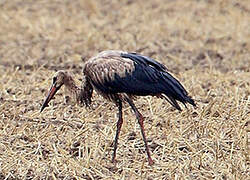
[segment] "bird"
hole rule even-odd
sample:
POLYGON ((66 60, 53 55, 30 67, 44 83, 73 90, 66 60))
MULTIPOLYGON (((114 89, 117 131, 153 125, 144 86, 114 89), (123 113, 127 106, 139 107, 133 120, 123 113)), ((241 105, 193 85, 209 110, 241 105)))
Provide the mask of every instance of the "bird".
POLYGON ((66 70, 61 70, 56 72, 52 79, 52 84, 47 96, 42 105, 40 112, 42 112, 59 89, 64 85, 74 98, 78 104, 83 104, 87 107, 91 105, 93 90, 94 90, 104 98, 114 103, 118 108, 118 117, 116 133, 114 141, 114 146, 112 158, 112 162, 116 163, 116 152, 118 145, 119 136, 123 122, 123 117, 122 113, 123 103, 128 103, 134 113, 139 124, 147 155, 149 165, 155 164, 151 157, 144 128, 144 118, 135 105, 134 102, 137 96, 155 96, 159 98, 165 99, 175 108, 181 112, 181 108, 178 102, 183 103, 186 108, 186 103, 196 106, 195 102, 185 89, 181 83, 169 73, 165 65, 149 57, 133 52, 129 52, 117 50, 107 50, 101 52, 83 63, 83 78, 81 87, 77 86, 72 76, 66 70))

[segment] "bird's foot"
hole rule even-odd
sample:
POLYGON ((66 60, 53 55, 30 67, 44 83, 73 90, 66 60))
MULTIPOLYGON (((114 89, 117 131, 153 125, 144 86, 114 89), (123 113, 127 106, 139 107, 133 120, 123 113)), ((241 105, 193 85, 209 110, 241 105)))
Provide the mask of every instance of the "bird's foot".
POLYGON ((114 158, 112 158, 111 162, 114 164, 118 163, 116 162, 118 161, 114 158))
POLYGON ((151 166, 155 163, 154 162, 150 157, 148 160, 149 165, 151 166))

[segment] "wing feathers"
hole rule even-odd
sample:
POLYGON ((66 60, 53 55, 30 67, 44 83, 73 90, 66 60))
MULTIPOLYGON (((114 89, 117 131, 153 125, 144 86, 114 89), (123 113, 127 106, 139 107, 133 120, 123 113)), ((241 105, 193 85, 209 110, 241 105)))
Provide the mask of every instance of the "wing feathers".
POLYGON ((163 71, 167 70, 167 68, 162 64, 156 61, 155 60, 148 57, 144 56, 134 53, 126 53, 128 54, 121 53, 121 57, 128 58, 138 63, 146 65, 150 65, 154 67, 158 70, 163 71))
POLYGON ((177 102, 178 100, 184 104, 187 102, 193 105, 195 105, 194 101, 187 95, 187 92, 177 79, 176 79, 171 75, 167 72, 167 68, 162 64, 148 57, 140 55, 135 53, 132 53, 109 51, 90 59, 84 66, 84 75, 91 77, 91 82, 96 89, 100 91, 107 94, 124 93, 134 95, 152 95, 163 94, 168 97, 162 96, 167 99, 169 103, 177 109, 182 110, 177 102))

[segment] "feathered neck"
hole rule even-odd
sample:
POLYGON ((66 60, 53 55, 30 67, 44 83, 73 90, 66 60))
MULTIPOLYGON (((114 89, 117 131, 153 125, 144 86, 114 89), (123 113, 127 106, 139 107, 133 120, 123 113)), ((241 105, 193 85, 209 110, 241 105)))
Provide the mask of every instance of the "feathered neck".
POLYGON ((64 84, 67 92, 69 92, 70 96, 79 104, 81 103, 80 96, 81 92, 81 88, 78 87, 75 82, 71 75, 69 75, 65 77, 66 79, 65 78, 65 82, 64 84))
POLYGON ((75 82, 71 75, 69 75, 65 78, 67 78, 65 82, 65 87, 70 94, 78 104, 86 104, 84 105, 89 106, 91 103, 91 99, 93 91, 92 85, 90 84, 88 80, 87 81, 84 75, 81 88, 78 87, 75 82))

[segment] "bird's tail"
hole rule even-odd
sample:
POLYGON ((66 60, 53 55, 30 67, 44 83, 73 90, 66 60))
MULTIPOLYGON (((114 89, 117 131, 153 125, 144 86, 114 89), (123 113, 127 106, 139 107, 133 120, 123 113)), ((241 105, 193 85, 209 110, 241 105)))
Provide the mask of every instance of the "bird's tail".
POLYGON ((186 96, 186 100, 185 98, 186 102, 187 102, 192 105, 196 107, 195 101, 189 96, 186 96))
POLYGON ((163 94, 167 96, 164 96, 165 100, 166 98, 170 104, 176 108, 176 109, 181 110, 181 109, 178 103, 176 102, 178 101, 184 104, 186 108, 186 103, 188 103, 194 106, 196 106, 195 102, 194 101, 188 94, 184 87, 182 86, 180 82, 167 72, 163 72, 161 73, 164 80, 165 88, 165 90, 163 94))

